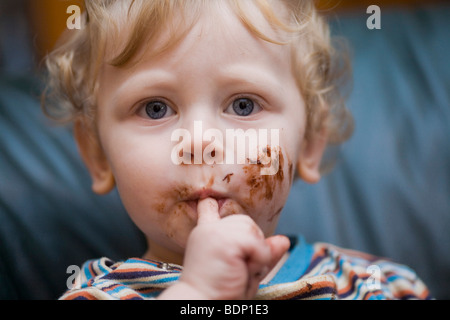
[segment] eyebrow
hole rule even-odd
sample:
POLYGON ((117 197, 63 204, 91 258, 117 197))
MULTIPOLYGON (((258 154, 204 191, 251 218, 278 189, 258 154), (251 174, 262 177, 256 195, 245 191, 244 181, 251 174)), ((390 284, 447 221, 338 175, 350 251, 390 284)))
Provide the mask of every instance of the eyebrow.
POLYGON ((269 92, 274 91, 282 90, 282 80, 278 73, 273 71, 267 72, 256 65, 240 64, 236 64, 230 66, 226 68, 220 73, 220 77, 221 81, 225 84, 229 84, 234 83, 244 85, 252 85, 267 91, 269 92), (279 81, 274 80, 279 78, 279 81))
MULTIPOLYGON (((220 87, 226 87, 231 86, 238 87, 242 86, 247 87, 255 87, 271 96, 275 94, 283 91, 282 81, 277 72, 271 70, 267 72, 256 65, 250 65, 246 64, 233 64, 218 71, 218 82, 220 87), (277 78, 281 81, 276 81, 277 78)), ((126 94, 134 91, 137 93, 146 89, 157 88, 171 90, 171 88, 176 88, 179 81, 177 75, 162 69, 152 69, 139 72, 126 79, 117 89, 114 94, 113 99, 117 101, 126 94)))
POLYGON ((137 93, 146 88, 151 88, 159 86, 164 87, 168 87, 176 84, 176 76, 172 74, 161 69, 152 69, 139 72, 126 79, 117 89, 114 94, 114 99, 119 99, 124 93, 136 90, 137 93))

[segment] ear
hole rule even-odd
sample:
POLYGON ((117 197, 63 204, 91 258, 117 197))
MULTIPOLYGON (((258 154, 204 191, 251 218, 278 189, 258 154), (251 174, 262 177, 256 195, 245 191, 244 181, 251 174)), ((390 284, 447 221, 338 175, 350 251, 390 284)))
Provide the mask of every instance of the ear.
POLYGON ((324 129, 323 131, 309 135, 309 137, 304 139, 300 152, 299 159, 297 163, 297 168, 298 176, 303 180, 308 183, 312 184, 316 183, 321 180, 320 166, 323 154, 327 145, 326 132, 324 129))
POLYGON ((115 186, 115 181, 109 164, 105 156, 97 135, 91 125, 87 125, 83 119, 79 119, 75 121, 74 128, 74 134, 80 154, 92 178, 92 190, 98 194, 108 194, 115 186))

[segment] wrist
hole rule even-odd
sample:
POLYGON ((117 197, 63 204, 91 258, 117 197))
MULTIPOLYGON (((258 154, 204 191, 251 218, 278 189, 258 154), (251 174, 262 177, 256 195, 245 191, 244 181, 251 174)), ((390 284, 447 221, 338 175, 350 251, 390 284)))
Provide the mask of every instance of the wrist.
POLYGON ((158 299, 161 300, 207 300, 211 299, 201 292, 195 287, 184 281, 180 280, 165 290, 159 295, 158 299))

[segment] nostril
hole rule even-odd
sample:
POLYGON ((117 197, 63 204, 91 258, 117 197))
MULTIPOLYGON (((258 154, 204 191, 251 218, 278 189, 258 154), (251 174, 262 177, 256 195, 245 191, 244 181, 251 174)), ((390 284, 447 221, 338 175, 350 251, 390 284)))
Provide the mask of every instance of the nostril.
POLYGON ((211 153, 211 157, 214 158, 215 156, 215 148, 211 153))

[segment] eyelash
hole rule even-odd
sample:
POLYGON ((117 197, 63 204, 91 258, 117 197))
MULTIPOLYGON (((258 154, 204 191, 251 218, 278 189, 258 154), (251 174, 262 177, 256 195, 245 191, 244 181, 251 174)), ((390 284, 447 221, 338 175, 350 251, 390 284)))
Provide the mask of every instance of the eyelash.
POLYGON ((168 102, 167 100, 162 98, 157 97, 155 98, 149 99, 142 102, 138 104, 137 110, 137 114, 144 118, 156 121, 163 119, 167 116, 164 113, 164 117, 160 119, 152 119, 148 114, 146 109, 149 104, 152 103, 161 103, 165 105, 168 109, 169 110, 170 109, 172 113, 176 113, 176 111, 171 107, 172 103, 168 102))
MULTIPOLYGON (((252 110, 251 114, 244 116, 239 116, 233 109, 234 113, 231 115, 237 116, 243 118, 249 117, 259 112, 264 109, 263 107, 264 103, 261 102, 261 99, 251 95, 241 94, 240 95, 234 96, 227 103, 224 112, 233 107, 234 103, 239 100, 244 100, 246 99, 252 102, 254 107, 257 111, 252 110)), ((138 104, 137 110, 137 114, 144 118, 151 119, 149 120, 157 121, 165 118, 168 116, 164 113, 163 118, 158 119, 154 119, 149 116, 146 109, 149 104, 153 102, 156 103, 160 103, 164 104, 167 108, 171 110, 171 112, 176 114, 175 108, 171 107, 172 104, 163 98, 156 97, 151 99, 146 100, 138 104)))
MULTIPOLYGON (((227 109, 232 108, 234 103, 239 100, 247 99, 251 101, 255 107, 259 109, 260 110, 256 111, 252 110, 251 114, 247 116, 240 116, 241 117, 239 118, 244 118, 249 117, 263 110, 264 103, 262 101, 261 103, 261 98, 255 97, 254 95, 248 94, 238 94, 240 95, 233 96, 226 105, 226 107, 224 111, 229 110, 227 109)), ((234 115, 239 116, 236 113, 232 115, 234 115)))

